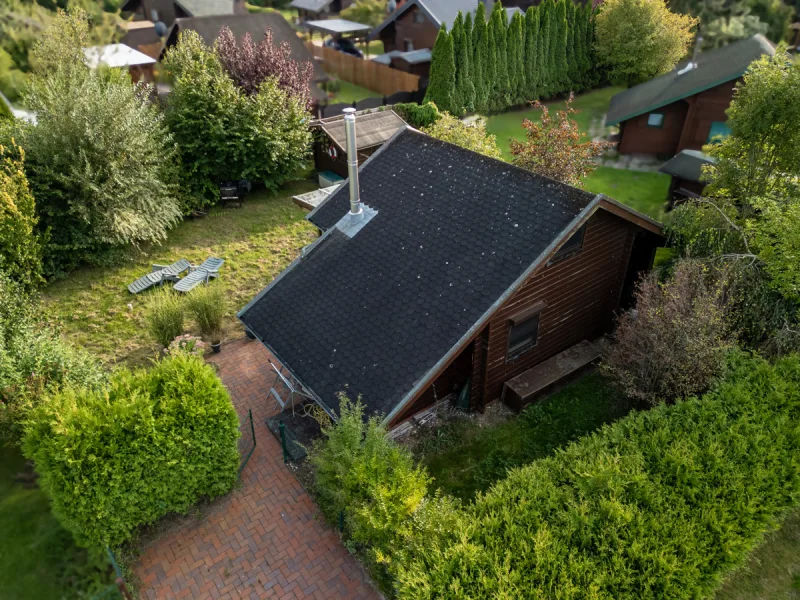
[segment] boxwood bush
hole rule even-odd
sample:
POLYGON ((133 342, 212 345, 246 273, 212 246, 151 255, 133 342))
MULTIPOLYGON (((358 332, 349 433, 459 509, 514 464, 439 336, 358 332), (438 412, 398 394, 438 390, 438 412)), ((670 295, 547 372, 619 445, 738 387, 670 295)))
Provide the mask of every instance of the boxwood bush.
POLYGON ((185 511, 202 497, 216 497, 229 491, 236 481, 239 462, 237 446, 239 422, 228 393, 213 369, 195 356, 180 354, 159 361, 149 370, 119 370, 112 375, 108 387, 99 392, 72 387, 65 388, 32 411, 23 441, 24 454, 35 461, 41 486, 51 498, 54 513, 75 536, 78 543, 92 546, 117 545, 129 539, 138 526, 149 523, 168 513, 185 511))
POLYGON ((396 570, 400 598, 698 598, 710 596, 727 574, 740 565, 767 532, 775 528, 786 510, 800 503, 800 358, 794 355, 773 365, 737 353, 730 359, 728 378, 704 396, 630 415, 550 457, 516 470, 457 516, 448 512, 448 528, 420 528, 402 566, 396 570))

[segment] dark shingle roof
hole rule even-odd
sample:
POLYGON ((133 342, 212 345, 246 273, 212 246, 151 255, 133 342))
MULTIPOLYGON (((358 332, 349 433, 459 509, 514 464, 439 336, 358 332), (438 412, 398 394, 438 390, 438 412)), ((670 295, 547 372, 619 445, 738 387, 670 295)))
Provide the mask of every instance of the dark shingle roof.
POLYGON ((224 15, 234 14, 234 5, 233 0, 175 0, 175 4, 179 6, 188 14, 194 17, 198 17, 224 15))
POLYGON ((300 62, 311 62, 314 67, 314 81, 323 81, 328 78, 319 64, 291 26, 282 15, 276 12, 245 14, 184 18, 177 19, 168 34, 165 49, 177 43, 179 31, 192 30, 196 31, 207 44, 213 45, 223 25, 229 27, 238 40, 244 37, 248 32, 256 44, 263 39, 267 29, 271 29, 273 36, 273 43, 278 44, 288 41, 291 51, 292 58, 300 62))
POLYGON ((546 249, 550 247, 593 199, 591 194, 454 146, 405 128, 362 165, 360 172, 361 200, 378 213, 351 239, 333 227, 349 209, 348 186, 342 186, 308 216, 310 221, 327 232, 303 259, 299 259, 240 313, 242 322, 270 347, 280 361, 329 408, 338 409, 337 391, 347 390, 353 398, 360 394, 369 411, 387 413, 393 410, 425 375, 454 347, 546 249))
POLYGON ((681 65, 671 72, 619 93, 611 99, 606 124, 613 125, 672 103, 742 76, 752 62, 765 54, 774 55, 774 47, 769 40, 760 34, 735 42, 723 47, 699 54, 696 67, 679 75, 687 63, 681 65))
MULTIPOLYGON (((417 6, 439 29, 444 23, 450 31, 459 12, 465 15, 469 13, 475 14, 480 0, 409 0, 390 15, 370 33, 369 39, 375 39, 379 32, 412 7, 417 6)), ((509 21, 516 12, 523 12, 517 7, 505 8, 509 21)), ((489 5, 487 13, 488 18, 491 9, 489 5)))
POLYGON ((694 150, 683 150, 661 167, 659 171, 681 179, 689 181, 700 182, 703 166, 715 162, 712 157, 702 152, 694 150))
MULTIPOLYGON (((367 112, 356 113, 358 121, 358 129, 356 139, 358 150, 375 146, 385 143, 400 129, 406 127, 405 123, 393 110, 375 110, 367 112)), ((312 125, 319 127, 344 151, 346 140, 344 122, 344 115, 340 115, 313 122, 312 125)))

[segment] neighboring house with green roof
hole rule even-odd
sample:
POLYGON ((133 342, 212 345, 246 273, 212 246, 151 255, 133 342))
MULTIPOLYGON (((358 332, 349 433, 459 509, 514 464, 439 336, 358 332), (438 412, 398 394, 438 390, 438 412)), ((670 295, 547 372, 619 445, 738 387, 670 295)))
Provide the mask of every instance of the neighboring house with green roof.
POLYGON ((704 145, 728 134, 726 111, 730 104, 735 86, 752 62, 763 55, 774 55, 774 45, 762 35, 758 34, 726 46, 696 55, 693 59, 680 65, 671 72, 617 94, 612 98, 606 118, 606 125, 620 125, 618 151, 622 154, 645 154, 668 158, 685 149, 701 150, 704 145))

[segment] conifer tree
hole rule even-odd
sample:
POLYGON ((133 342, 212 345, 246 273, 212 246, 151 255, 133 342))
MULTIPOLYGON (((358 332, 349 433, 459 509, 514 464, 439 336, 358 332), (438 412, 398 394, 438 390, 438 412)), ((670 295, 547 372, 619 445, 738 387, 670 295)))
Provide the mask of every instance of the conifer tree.
POLYGON ((556 34, 553 51, 553 57, 555 73, 556 93, 568 91, 569 87, 568 75, 567 52, 567 33, 566 2, 571 0, 557 0, 555 7, 555 28, 556 34))
POLYGON ((467 74, 467 101, 464 107, 469 111, 474 111, 476 103, 476 82, 477 76, 473 62, 473 25, 472 14, 468 12, 464 20, 463 37, 464 51, 468 65, 467 74))
POLYGON ((487 42, 488 48, 486 56, 487 57, 485 74, 486 90, 486 111, 495 111, 495 93, 497 74, 497 66, 498 56, 497 45, 495 39, 495 31, 491 21, 487 25, 487 42))
POLYGON ((519 80, 519 71, 515 20, 512 18, 506 30, 506 63, 508 75, 509 105, 516 104, 516 96, 519 80))
POLYGON ((525 51, 524 55, 525 87, 525 96, 524 100, 531 101, 538 99, 539 95, 540 68, 539 43, 539 11, 537 7, 532 6, 526 11, 525 22, 525 51))
POLYGON ((521 13, 516 13, 511 21, 514 28, 515 66, 515 84, 513 89, 514 93, 514 104, 520 104, 524 102, 526 94, 525 43, 525 32, 526 28, 524 15, 521 13))
POLYGON ((455 103, 455 93, 456 73, 453 42, 452 37, 447 31, 446 26, 443 25, 440 30, 433 49, 429 79, 429 84, 425 98, 426 102, 433 101, 439 109, 456 114, 460 112, 455 103))
POLYGON ((487 78, 488 58, 489 49, 487 23, 484 3, 479 2, 475 17, 475 21, 472 27, 472 45, 473 57, 471 73, 475 90, 475 111, 484 114, 488 109, 488 89, 490 85, 487 78))
POLYGON ((588 74, 587 87, 590 88, 597 86, 601 79, 601 73, 595 47, 595 41, 596 37, 595 33, 596 27, 596 12, 592 7, 587 4, 586 8, 587 14, 586 40, 587 44, 588 74))
POLYGON ((453 114, 459 115, 466 110, 472 110, 474 105, 474 85, 470 75, 470 64, 469 47, 466 40, 463 17, 461 12, 459 11, 452 30, 451 35, 453 39, 456 70, 456 88, 454 96, 454 106, 459 107, 459 111, 453 114))
POLYGON ((585 89, 589 88, 590 84, 589 80, 591 67, 589 43, 587 39, 590 15, 591 11, 591 7, 579 7, 576 12, 577 27, 575 32, 577 43, 577 57, 579 77, 579 82, 581 89, 585 89))
POLYGON ((492 93, 490 97, 490 110, 495 111, 500 111, 508 107, 510 103, 507 55, 507 17, 501 3, 497 2, 494 7, 489 25, 490 33, 490 41, 495 49, 494 56, 494 77, 490 79, 492 83, 492 93))
POLYGON ((550 59, 551 34, 553 5, 551 0, 546 0, 539 6, 540 20, 539 59, 539 92, 542 97, 549 97, 552 93, 552 67, 550 59))
POLYGON ((576 45, 577 45, 576 24, 577 6, 570 0, 568 0, 566 4, 567 32, 566 57, 567 61, 567 73, 568 91, 575 91, 578 86, 579 78, 576 45))

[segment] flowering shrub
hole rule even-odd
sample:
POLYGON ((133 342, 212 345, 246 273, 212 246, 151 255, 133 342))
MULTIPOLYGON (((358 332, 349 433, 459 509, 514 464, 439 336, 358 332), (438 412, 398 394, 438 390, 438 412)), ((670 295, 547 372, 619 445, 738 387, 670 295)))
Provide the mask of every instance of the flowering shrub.
POLYGON ((190 334, 184 334, 175 338, 166 349, 168 355, 185 354, 194 355, 200 357, 204 355, 206 349, 206 345, 201 339, 190 334))

